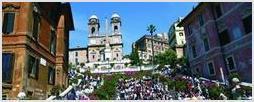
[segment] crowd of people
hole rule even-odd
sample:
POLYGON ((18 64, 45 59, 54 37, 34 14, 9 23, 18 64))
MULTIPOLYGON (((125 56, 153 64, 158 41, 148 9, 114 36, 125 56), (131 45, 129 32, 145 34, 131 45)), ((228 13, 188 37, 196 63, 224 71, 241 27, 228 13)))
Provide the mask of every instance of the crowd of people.
POLYGON ((128 79, 130 80, 124 79, 119 79, 117 89, 117 95, 116 99, 119 100, 168 100, 173 99, 173 98, 170 93, 170 91, 168 91, 166 86, 159 82, 155 79, 153 79, 149 77, 143 77, 145 78, 141 79, 138 80, 134 78, 128 79))
MULTIPOLYGON (((117 95, 116 99, 119 100, 212 100, 210 99, 228 100, 230 96, 226 96, 225 92, 221 91, 218 97, 210 96, 208 90, 210 90, 209 87, 213 86, 222 88, 226 88, 227 86, 218 82, 213 82, 205 80, 202 80, 195 77, 186 76, 182 75, 183 76, 179 77, 172 78, 172 80, 185 81, 186 83, 186 88, 182 90, 175 90, 175 88, 168 88, 168 86, 163 84, 156 78, 147 77, 142 79, 137 79, 133 78, 129 79, 119 79, 117 89, 117 95)), ((251 99, 251 95, 244 94, 243 96, 239 95, 235 95, 233 99, 251 99)), ((239 84, 232 89, 232 95, 241 93, 235 91, 240 90, 239 84)))
POLYGON ((95 89, 99 88, 103 83, 103 81, 101 77, 95 77, 89 76, 85 76, 80 83, 81 84, 79 84, 76 86, 68 93, 66 98, 69 100, 89 100, 89 99, 88 95, 92 93, 95 89))
POLYGON ((207 88, 205 83, 200 81, 199 79, 190 77, 188 76, 182 76, 181 78, 177 79, 174 80, 183 80, 187 82, 186 87, 188 87, 184 90, 180 91, 177 92, 177 99, 180 100, 196 99, 203 100, 209 99, 208 89, 207 88))
MULTIPOLYGON (((181 75, 173 77, 168 74, 170 74, 169 72, 165 73, 162 72, 161 75, 171 80, 178 81, 182 81, 186 82, 186 88, 182 89, 183 90, 178 90, 174 87, 175 88, 169 88, 167 84, 157 78, 149 76, 144 76, 141 79, 133 78, 128 79, 120 78, 116 87, 116 94, 115 99, 118 100, 205 100, 218 99, 223 100, 232 99, 227 96, 221 91, 218 97, 214 98, 214 96, 210 96, 209 93, 209 87, 215 85, 216 87, 220 87, 224 88, 227 87, 227 86, 217 82, 214 82, 201 79, 194 77, 183 75, 181 75)), ((67 98, 69 100, 89 100, 89 94, 93 93, 95 89, 98 89, 102 84, 103 86, 103 79, 100 77, 94 77, 86 75, 82 80, 81 83, 76 86, 68 93, 67 98)), ((233 99, 251 99, 251 95, 247 94, 242 95, 244 96, 239 95, 240 86, 235 84, 232 88, 233 99)))

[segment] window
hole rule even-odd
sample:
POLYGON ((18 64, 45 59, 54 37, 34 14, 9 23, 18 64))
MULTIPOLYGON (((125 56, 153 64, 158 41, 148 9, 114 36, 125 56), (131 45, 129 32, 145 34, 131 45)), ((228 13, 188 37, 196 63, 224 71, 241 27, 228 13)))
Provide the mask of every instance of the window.
POLYGON ((33 18, 34 16, 33 21, 33 29, 32 34, 34 39, 37 40, 38 38, 39 29, 40 23, 40 19, 38 13, 34 12, 33 13, 33 18))
POLYGON ((250 34, 251 31, 252 33, 252 17, 251 19, 252 15, 249 15, 249 16, 243 19, 243 23, 245 32, 245 34, 250 34))
POLYGON ((203 40, 205 51, 208 51, 209 50, 209 46, 208 39, 206 38, 203 40))
POLYGON ((91 29, 91 33, 94 34, 95 30, 95 28, 93 26, 91 29))
POLYGON ((194 59, 197 55, 196 52, 196 49, 194 45, 192 47, 192 53, 194 59))
POLYGON ((187 26, 187 27, 189 35, 193 34, 192 33, 192 28, 190 24, 187 26))
POLYGON ((148 48, 151 48, 151 44, 148 44, 148 48))
POLYGON ((55 22, 57 18, 57 14, 56 11, 57 13, 57 8, 53 8, 49 11, 51 12, 48 12, 48 15, 51 20, 55 23, 54 20, 55 22))
POLYGON ((181 32, 180 31, 179 36, 183 36, 183 33, 181 32))
POLYGON ((117 31, 118 30, 118 26, 114 26, 114 31, 117 31))
POLYGON ((78 52, 75 52, 75 55, 78 56, 78 52))
POLYGON ((4 13, 4 18, 2 32, 5 34, 9 34, 13 32, 14 24, 15 17, 15 13, 4 13))
POLYGON ((92 55, 92 58, 95 59, 95 55, 92 55))
POLYGON ((119 56, 117 52, 116 56, 118 57, 119 56))
POLYGON ((200 73, 199 68, 196 68, 196 73, 200 73))
POLYGON ((49 67, 48 70, 48 84, 54 85, 55 83, 55 69, 51 67, 49 67))
POLYGON ((12 83, 12 74, 14 61, 14 57, 12 53, 2 53, 2 72, 3 70, 2 77, 4 79, 2 79, 4 83, 12 83))
POLYGON ((204 23, 204 19, 202 14, 200 14, 199 16, 198 14, 199 24, 201 27, 204 23))
POLYGON ((215 73, 214 67, 212 63, 208 63, 209 73, 210 75, 214 75, 215 73))
POLYGON ((226 60, 227 66, 229 70, 233 70, 237 68, 235 68, 235 64, 233 58, 234 57, 230 57, 226 58, 226 60))
POLYGON ((215 5, 215 12, 217 16, 218 19, 222 14, 222 10, 220 4, 219 3, 215 5))
POLYGON ((224 32, 219 33, 219 37, 221 46, 225 45, 229 43, 230 43, 230 38, 227 30, 222 31, 224 32))
POLYGON ((239 27, 237 26, 234 27, 232 33, 233 31, 234 39, 236 39, 241 38, 242 34, 242 33, 239 27))
POLYGON ((56 35, 54 30, 51 30, 51 34, 50 43, 50 52, 55 55, 56 51, 56 35))
POLYGON ((39 65, 39 60, 34 57, 29 55, 28 60, 28 73, 29 77, 33 78, 38 79, 39 65))
POLYGON ((2 100, 7 100, 7 97, 9 97, 5 94, 2 95, 2 100))

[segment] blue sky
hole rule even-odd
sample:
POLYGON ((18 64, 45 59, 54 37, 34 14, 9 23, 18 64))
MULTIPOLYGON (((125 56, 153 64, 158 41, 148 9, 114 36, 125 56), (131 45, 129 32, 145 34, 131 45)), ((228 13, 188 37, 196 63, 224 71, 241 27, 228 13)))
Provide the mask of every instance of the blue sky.
POLYGON ((70 48, 74 48, 78 46, 83 47, 87 47, 88 39, 87 40, 88 34, 88 29, 87 22, 88 24, 88 19, 92 14, 96 14, 100 21, 101 26, 100 30, 102 34, 105 30, 105 17, 110 18, 114 11, 120 15, 122 23, 121 32, 122 32, 124 47, 124 54, 129 54, 131 51, 131 44, 138 39, 144 35, 149 33, 146 31, 148 24, 154 24, 157 28, 156 33, 167 32, 171 24, 176 21, 178 17, 185 17, 193 8, 198 3, 188 2, 133 2, 72 2, 71 4, 75 30, 70 32, 70 48))

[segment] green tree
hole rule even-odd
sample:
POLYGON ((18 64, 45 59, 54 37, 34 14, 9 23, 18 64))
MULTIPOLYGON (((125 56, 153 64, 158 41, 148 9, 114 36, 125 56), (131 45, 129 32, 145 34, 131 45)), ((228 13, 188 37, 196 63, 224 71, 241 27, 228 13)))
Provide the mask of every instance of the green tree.
POLYGON ((187 63, 187 59, 184 55, 183 57, 177 59, 177 63, 182 66, 185 66, 187 63))
POLYGON ((124 75, 117 73, 115 74, 113 74, 108 76, 104 76, 104 83, 99 89, 95 90, 95 94, 99 97, 100 100, 110 100, 114 99, 114 97, 116 94, 116 88, 118 79, 125 76, 126 75, 124 75))
POLYGON ((115 67, 114 66, 114 63, 110 63, 111 68, 115 67))
POLYGON ((123 58, 130 58, 130 55, 124 55, 123 58))
POLYGON ((177 56, 175 52, 173 50, 169 49, 165 51, 165 52, 157 54, 154 58, 155 60, 154 61, 155 63, 160 65, 161 66, 167 65, 171 65, 171 68, 175 69, 178 62, 177 56))
POLYGON ((125 65, 126 68, 128 65, 128 63, 123 64, 125 65))
POLYGON ((235 73, 230 73, 228 79, 230 84, 233 84, 232 79, 235 78, 239 78, 237 79, 241 80, 240 75, 238 73, 234 72, 235 73))
POLYGON ((152 24, 151 24, 147 27, 147 31, 151 34, 152 40, 151 44, 152 46, 152 64, 154 64, 154 53, 153 40, 153 34, 156 30, 156 26, 152 24))
POLYGON ((132 52, 130 56, 131 64, 132 65, 140 65, 141 61, 138 54, 138 50, 135 48, 133 52, 132 52))
POLYGON ((74 66, 71 62, 69 65, 68 63, 68 68, 71 69, 75 70, 76 69, 75 64, 74 66))
POLYGON ((219 100, 220 93, 224 93, 223 88, 219 86, 212 86, 208 88, 209 97, 214 100, 219 100))

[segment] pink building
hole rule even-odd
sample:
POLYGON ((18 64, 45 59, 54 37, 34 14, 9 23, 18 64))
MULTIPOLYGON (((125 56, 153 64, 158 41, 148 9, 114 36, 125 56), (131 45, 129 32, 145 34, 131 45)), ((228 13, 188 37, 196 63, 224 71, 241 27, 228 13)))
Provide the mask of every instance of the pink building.
POLYGON ((182 21, 178 26, 183 26, 185 31, 186 37, 186 41, 188 57, 190 63, 190 67, 193 73, 199 74, 203 77, 222 81, 222 75, 220 69, 221 67, 226 79, 230 73, 238 73, 240 76, 240 80, 246 82, 252 82, 252 19, 252 6, 251 2, 222 2, 220 3, 199 3, 182 21))

